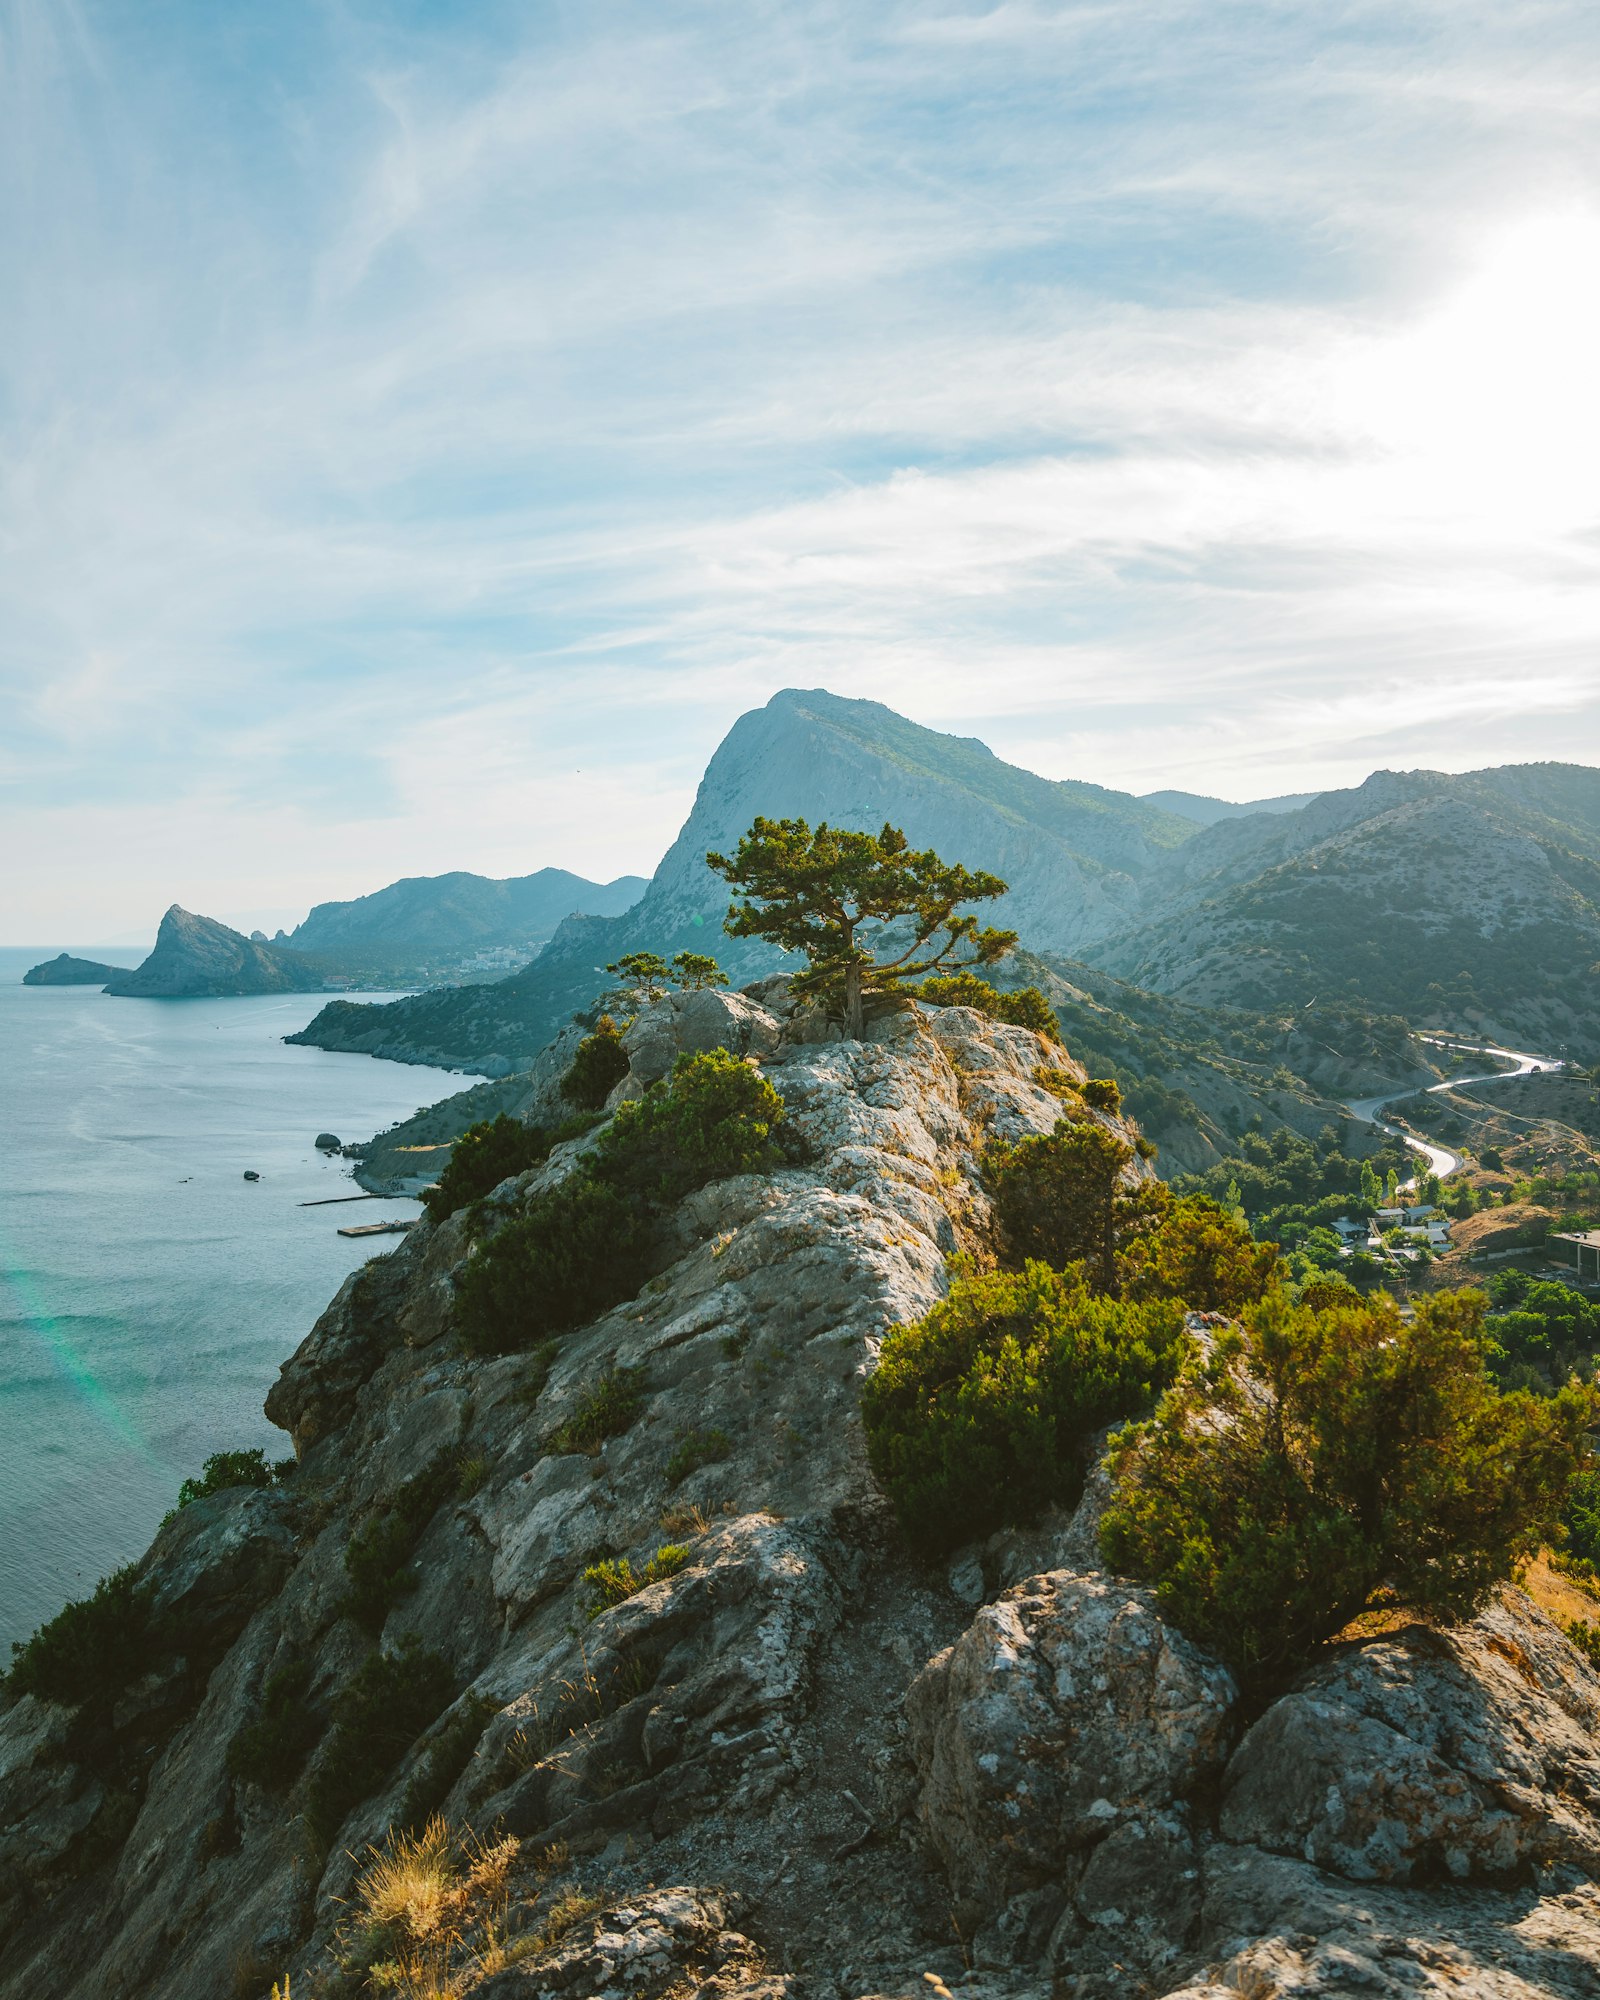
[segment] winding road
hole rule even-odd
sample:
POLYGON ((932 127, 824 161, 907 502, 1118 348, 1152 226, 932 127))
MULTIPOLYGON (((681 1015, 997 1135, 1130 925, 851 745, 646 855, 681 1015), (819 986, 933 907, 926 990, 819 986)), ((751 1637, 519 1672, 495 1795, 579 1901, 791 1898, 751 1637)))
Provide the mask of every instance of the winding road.
MULTIPOLYGON (((1560 1060, 1534 1054, 1509 1050, 1493 1044, 1473 1044, 1425 1036, 1419 1038, 1435 1047, 1496 1058, 1509 1065, 1481 1075, 1457 1075, 1426 1088, 1429 1094, 1445 1092, 1467 1085, 1501 1081, 1536 1073, 1559 1070, 1565 1066, 1560 1060)), ((1418 1092, 1391 1090, 1376 1096, 1347 1102, 1345 1107, 1351 1116, 1402 1139, 1407 1146, 1427 1159, 1430 1171, 1443 1178, 1460 1168, 1462 1155, 1419 1138, 1385 1121, 1381 1114, 1392 1100, 1418 1092)))

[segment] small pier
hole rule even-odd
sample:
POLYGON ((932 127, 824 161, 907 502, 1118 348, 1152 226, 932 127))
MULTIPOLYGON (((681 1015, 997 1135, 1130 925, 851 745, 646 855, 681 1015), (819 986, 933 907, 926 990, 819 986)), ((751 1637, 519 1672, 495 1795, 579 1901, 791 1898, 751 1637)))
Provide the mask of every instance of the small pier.
POLYGON ((360 1238, 406 1233, 413 1225, 413 1219, 407 1219, 365 1224, 355 1224, 340 1227, 337 1232, 341 1237, 360 1238))

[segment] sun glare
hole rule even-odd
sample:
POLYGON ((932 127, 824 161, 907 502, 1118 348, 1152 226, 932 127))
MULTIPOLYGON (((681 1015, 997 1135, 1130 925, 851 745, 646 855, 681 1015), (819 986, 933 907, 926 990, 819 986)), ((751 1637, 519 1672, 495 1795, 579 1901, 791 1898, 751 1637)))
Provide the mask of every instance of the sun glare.
POLYGON ((1600 511, 1600 218, 1571 216, 1529 220, 1489 242, 1475 275, 1412 329, 1369 350, 1351 381, 1357 421, 1380 441, 1394 471, 1411 474, 1417 503, 1431 511, 1492 519, 1509 529, 1584 525, 1600 511))

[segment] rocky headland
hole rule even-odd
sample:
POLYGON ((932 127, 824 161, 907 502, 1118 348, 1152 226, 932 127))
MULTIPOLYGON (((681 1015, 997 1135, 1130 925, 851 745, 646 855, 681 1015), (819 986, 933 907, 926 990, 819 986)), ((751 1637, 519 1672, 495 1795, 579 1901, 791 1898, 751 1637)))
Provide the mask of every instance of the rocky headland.
POLYGON ((234 996, 323 990, 328 972, 320 962, 288 949, 249 938, 216 920, 190 913, 175 904, 164 913, 152 951, 136 970, 112 969, 105 991, 120 997, 180 998, 234 996))
POLYGON ((23 976, 22 984, 37 986, 103 986, 126 971, 126 969, 79 958, 62 951, 57 957, 30 968, 23 976))
MULTIPOLYGON (((976 1160, 986 1141, 1049 1132, 1061 1108, 1040 1069, 1079 1076, 1055 1045, 960 1007, 888 1015, 853 1043, 794 1005, 781 978, 738 993, 676 995, 636 1018, 612 1106, 638 1096, 683 1053, 723 1047, 755 1064, 785 1102, 788 1163, 712 1182, 670 1210, 638 1293, 546 1349, 474 1357, 456 1337, 476 1237, 466 1211, 424 1225, 347 1282, 272 1388, 266 1410, 293 1442, 296 1466, 274 1485, 218 1491, 171 1516, 140 1565, 145 1649, 112 1701, 72 1708, 13 1692, 0 1719, 0 1994, 33 2000, 265 2000, 275 1981, 298 2000, 375 1990, 351 1933, 357 1878, 391 1828, 439 1816, 462 1859, 439 1908, 445 1929, 479 1896, 488 1914, 437 1990, 489 2000, 838 2000, 962 1992, 977 2000, 1345 2000, 1579 2000, 1600 1990, 1600 1677, 1528 1598, 1509 1586, 1453 1631, 1404 1625, 1338 1648, 1270 1701, 1246 1704, 1227 1670, 1162 1618, 1150 1593, 1102 1567, 1095 1482, 1076 1511, 989 1537, 932 1566, 911 1560, 867 1469, 857 1397, 886 1333, 941 1298, 952 1252, 984 1250, 992 1219, 976 1160)), ((516 1218, 573 1172, 593 1132, 488 1196, 490 1217, 516 1218)), ((527 1117, 556 1111, 560 1057, 528 1084, 527 1117)))

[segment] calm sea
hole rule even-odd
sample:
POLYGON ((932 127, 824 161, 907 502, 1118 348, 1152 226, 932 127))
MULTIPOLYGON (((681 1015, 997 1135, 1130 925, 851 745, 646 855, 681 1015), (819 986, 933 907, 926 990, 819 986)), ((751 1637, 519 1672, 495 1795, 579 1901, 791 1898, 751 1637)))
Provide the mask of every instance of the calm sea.
MULTIPOLYGON (((318 1156, 312 1143, 320 1130, 360 1140, 469 1081, 442 1072, 282 1045, 318 1008, 316 996, 180 1001, 112 1000, 94 989, 22 988, 21 974, 51 951, 0 949, 0 1666, 11 1644, 108 1571, 141 1552, 184 1478, 217 1449, 263 1445, 271 1459, 288 1455, 288 1442, 260 1413, 267 1387, 348 1272, 393 1242, 341 1239, 338 1224, 415 1214, 418 1204, 401 1199, 343 1207, 301 1208, 315 1198, 356 1192, 346 1161, 318 1156)), ((141 954, 104 952, 102 958, 135 964, 141 954)))

